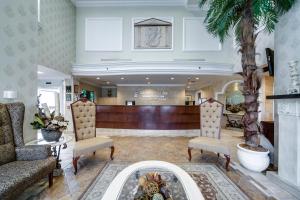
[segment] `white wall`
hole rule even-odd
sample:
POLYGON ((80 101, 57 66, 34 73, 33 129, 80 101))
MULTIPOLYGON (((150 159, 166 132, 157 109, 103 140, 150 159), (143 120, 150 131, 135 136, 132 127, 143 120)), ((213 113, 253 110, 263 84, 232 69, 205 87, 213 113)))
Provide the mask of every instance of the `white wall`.
MULTIPOLYGON (((281 18, 279 22, 276 26, 275 35, 275 64, 274 68, 275 76, 274 80, 275 90, 275 94, 286 94, 289 86, 289 71, 288 62, 292 60, 296 60, 300 61, 300 36, 300 17, 300 1, 297 1, 296 5, 285 15, 281 18)), ((275 103, 275 131, 274 135, 275 143, 275 163, 278 159, 277 153, 280 146, 278 148, 278 135, 283 133, 279 133, 279 125, 280 127, 278 116, 278 101, 274 101, 275 103)), ((286 147, 298 147, 291 143, 298 141, 294 138, 283 135, 285 137, 290 138, 290 144, 286 145, 286 147)), ((287 126, 294 125, 292 122, 286 124, 287 126)), ((298 72, 300 72, 300 64, 298 64, 298 72)), ((294 102, 297 100, 289 100, 294 102)))
POLYGON ((97 104, 102 105, 125 105, 125 101, 135 101, 136 105, 185 105, 185 88, 182 86, 118 86, 117 91, 117 97, 99 97, 97 100, 97 104))
POLYGON ((232 46, 232 39, 228 39, 223 45, 223 49, 218 52, 214 51, 196 52, 182 52, 183 46, 183 17, 196 17, 201 16, 201 14, 197 15, 188 11, 181 7, 140 7, 136 8, 132 7, 106 7, 104 8, 77 8, 76 12, 77 18, 76 26, 77 31, 76 54, 77 52, 76 61, 78 64, 99 63, 103 59, 131 59, 137 61, 141 60, 146 61, 152 60, 157 61, 163 60, 184 59, 204 59, 211 62, 229 63, 233 64, 233 56, 234 52, 232 46), (131 31, 132 19, 136 17, 174 17, 174 51, 158 51, 152 52, 136 51, 132 51, 132 29, 131 31), (96 18, 98 17, 123 17, 123 51, 117 52, 99 52, 85 51, 85 18, 96 18))

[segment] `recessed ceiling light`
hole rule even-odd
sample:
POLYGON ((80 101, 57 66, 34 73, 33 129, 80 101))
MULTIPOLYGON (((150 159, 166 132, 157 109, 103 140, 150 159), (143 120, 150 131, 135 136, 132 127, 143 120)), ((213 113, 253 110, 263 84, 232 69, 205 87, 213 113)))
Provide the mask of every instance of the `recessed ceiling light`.
POLYGON ((172 77, 169 79, 173 80, 176 78, 172 77))
POLYGON ((37 73, 39 74, 43 74, 45 72, 38 71, 37 73))
POLYGON ((189 87, 191 86, 187 86, 187 89, 191 88, 189 87))
POLYGON ((149 77, 144 78, 147 80, 149 80, 149 77))
POLYGON ((101 78, 99 77, 95 78, 98 80, 101 78))
POLYGON ((110 84, 109 80, 108 82, 107 80, 106 84, 110 84))
POLYGON ((197 80, 199 80, 199 77, 194 78, 197 80))
POLYGON ((123 80, 126 78, 122 77, 119 79, 123 80))

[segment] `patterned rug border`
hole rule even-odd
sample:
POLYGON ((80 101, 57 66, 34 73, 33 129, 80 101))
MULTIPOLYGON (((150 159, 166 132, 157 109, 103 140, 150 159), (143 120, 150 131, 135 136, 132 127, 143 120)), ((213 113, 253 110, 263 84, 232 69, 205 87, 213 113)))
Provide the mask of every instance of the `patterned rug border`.
POLYGON ((99 174, 104 173, 104 169, 106 169, 109 165, 109 164, 113 163, 110 161, 106 161, 104 166, 99 171, 93 179, 92 181, 91 179, 91 181, 82 193, 78 198, 78 199, 82 199, 83 197, 91 187, 94 183, 95 185, 96 179, 101 175, 99 174))
MULTIPOLYGON (((212 167, 216 170, 217 170, 219 174, 221 174, 224 179, 229 182, 232 187, 237 190, 242 197, 246 200, 250 199, 242 190, 242 189, 237 186, 225 173, 217 164, 211 163, 192 163, 182 162, 178 162, 176 163, 172 163, 175 164, 182 168, 186 168, 183 166, 192 166, 196 167, 200 165, 202 166, 209 167, 207 166, 212 167)), ((125 165, 125 167, 124 168, 136 162, 118 161, 107 161, 105 165, 99 172, 91 182, 86 188, 84 192, 80 195, 79 199, 86 199, 88 194, 89 189, 90 190, 92 191, 95 186, 96 186, 98 177, 99 178, 101 178, 107 169, 112 165, 125 165)), ((214 180, 209 173, 207 173, 209 180, 217 185, 217 184, 214 180)), ((218 187, 217 186, 217 191, 224 194, 224 192, 218 187)), ((190 171, 188 172, 192 172, 194 171, 190 171)))

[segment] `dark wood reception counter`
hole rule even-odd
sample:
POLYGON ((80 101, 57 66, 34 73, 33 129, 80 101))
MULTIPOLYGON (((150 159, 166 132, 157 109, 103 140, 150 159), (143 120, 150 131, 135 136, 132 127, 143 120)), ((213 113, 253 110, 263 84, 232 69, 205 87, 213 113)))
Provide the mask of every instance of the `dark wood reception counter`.
POLYGON ((128 129, 138 129, 161 130, 173 130, 196 129, 200 129, 200 111, 199 106, 169 106, 165 105, 151 106, 153 105, 145 106, 128 106, 114 105, 110 106, 102 105, 97 105, 96 126, 98 128, 105 128, 128 129))

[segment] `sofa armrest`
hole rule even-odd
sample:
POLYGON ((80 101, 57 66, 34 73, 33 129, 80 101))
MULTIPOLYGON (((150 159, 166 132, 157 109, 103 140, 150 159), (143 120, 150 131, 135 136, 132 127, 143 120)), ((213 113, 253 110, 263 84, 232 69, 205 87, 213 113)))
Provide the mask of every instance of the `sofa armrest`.
POLYGON ((51 146, 49 145, 29 145, 21 147, 17 147, 15 148, 16 154, 16 159, 20 161, 25 160, 23 161, 38 160, 45 159, 51 156, 51 146))

